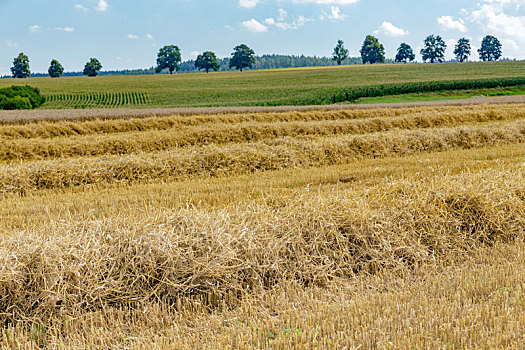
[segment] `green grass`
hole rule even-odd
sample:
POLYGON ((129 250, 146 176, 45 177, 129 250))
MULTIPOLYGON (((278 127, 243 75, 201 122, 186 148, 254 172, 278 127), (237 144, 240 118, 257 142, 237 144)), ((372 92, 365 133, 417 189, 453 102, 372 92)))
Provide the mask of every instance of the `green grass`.
MULTIPOLYGON (((227 106, 282 105, 298 104, 302 101, 314 101, 321 95, 340 89, 381 84, 476 79, 523 76, 525 71, 525 61, 504 62, 437 64, 389 65, 329 67, 236 72, 200 73, 190 74, 142 76, 106 76, 93 78, 81 77, 64 77, 59 79, 43 78, 33 78, 20 80, 0 79, 0 87, 14 85, 29 85, 37 87, 50 101, 66 95, 73 96, 82 96, 95 93, 117 93, 130 91, 147 94, 149 103, 137 104, 122 104, 117 106, 141 108, 150 107, 204 107, 227 106)), ((73 105, 50 103, 45 108, 94 108, 93 103, 73 105)))
POLYGON ((427 93, 421 93, 405 94, 385 96, 361 98, 355 103, 364 104, 393 103, 415 102, 428 101, 451 100, 456 99, 464 99, 478 97, 510 96, 525 95, 525 86, 518 86, 512 87, 486 89, 460 90, 456 91, 447 91, 427 93))

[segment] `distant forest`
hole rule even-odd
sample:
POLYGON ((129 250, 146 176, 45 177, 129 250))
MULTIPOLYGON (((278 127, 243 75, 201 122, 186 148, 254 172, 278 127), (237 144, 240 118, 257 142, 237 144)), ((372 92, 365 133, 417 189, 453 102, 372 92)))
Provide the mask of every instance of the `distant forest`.
MULTIPOLYGON (((255 56, 256 62, 252 70, 285 68, 304 67, 329 66, 336 66, 337 64, 331 57, 327 57, 283 55, 269 55, 255 56)), ((156 74, 154 66, 147 69, 124 70, 108 71, 101 71, 98 75, 141 75, 156 74)), ((179 73, 187 73, 198 72, 194 60, 188 60, 181 63, 179 73)), ((217 59, 220 67, 219 71, 230 71, 229 64, 230 58, 217 59)), ((362 61, 361 57, 351 57, 344 60, 342 64, 347 65, 361 65, 362 61)), ((82 72, 65 72, 63 76, 83 76, 82 72)), ((48 73, 32 73, 31 77, 43 77, 48 76, 48 73)), ((390 59, 386 59, 385 63, 396 63, 390 59)), ((6 78, 11 76, 5 76, 6 78)))

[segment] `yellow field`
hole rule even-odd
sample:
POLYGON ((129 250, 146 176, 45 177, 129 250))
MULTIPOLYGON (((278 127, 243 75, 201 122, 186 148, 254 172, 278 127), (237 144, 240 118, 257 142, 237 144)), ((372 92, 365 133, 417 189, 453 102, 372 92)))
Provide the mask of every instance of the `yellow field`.
POLYGON ((289 348, 364 349, 446 348, 450 349, 525 348, 525 104, 514 104, 318 110, 44 120, 26 119, 0 124, 0 345, 4 348, 229 349, 289 348))

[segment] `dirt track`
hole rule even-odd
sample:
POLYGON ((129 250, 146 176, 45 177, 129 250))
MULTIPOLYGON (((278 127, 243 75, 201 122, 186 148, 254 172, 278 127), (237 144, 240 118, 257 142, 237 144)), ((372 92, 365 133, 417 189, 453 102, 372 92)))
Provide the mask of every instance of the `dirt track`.
POLYGON ((368 109, 373 108, 394 108, 428 106, 448 106, 490 104, 519 103, 525 103, 525 95, 517 96, 487 97, 479 97, 467 99, 447 100, 418 102, 383 104, 345 104, 314 106, 288 106, 266 107, 212 107, 190 108, 166 108, 144 109, 99 109, 55 110, 0 111, 0 123, 29 122, 37 120, 59 120, 72 119, 112 118, 135 117, 171 115, 175 114, 184 115, 207 114, 263 112, 298 111, 321 110, 368 109))

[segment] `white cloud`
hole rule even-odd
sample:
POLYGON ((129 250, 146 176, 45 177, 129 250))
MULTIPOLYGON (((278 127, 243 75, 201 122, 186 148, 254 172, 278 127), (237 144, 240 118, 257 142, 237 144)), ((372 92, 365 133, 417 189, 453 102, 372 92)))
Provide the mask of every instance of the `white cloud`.
POLYGON ((525 46, 525 16, 524 12, 525 4, 525 0, 482 0, 477 6, 475 10, 464 12, 465 19, 479 26, 484 34, 493 35, 499 39, 503 46, 503 53, 504 57, 508 57, 525 58, 525 54, 519 48, 525 46))
POLYGON ((455 58, 454 51, 455 47, 457 43, 457 40, 453 39, 448 39, 444 41, 446 42, 447 48, 445 54, 445 59, 447 60, 451 60, 455 58))
POLYGON ((199 51, 192 51, 190 54, 190 56, 194 59, 196 59, 200 53, 199 51))
POLYGON ((38 25, 33 25, 28 28, 30 33, 34 33, 39 32, 42 28, 42 26, 38 25))
POLYGON ((239 6, 250 9, 255 7, 261 1, 259 0, 239 0, 239 6))
POLYGON ((252 18, 251 20, 246 21, 242 22, 242 26, 246 28, 248 30, 255 33, 262 33, 267 31, 268 27, 263 24, 252 18))
POLYGON ((390 22, 385 22, 382 23, 382 24, 378 29, 374 31, 374 34, 377 35, 382 34, 393 37, 397 37, 407 35, 409 34, 409 31, 401 28, 397 27, 390 22))
POLYGON ((320 17, 321 20, 343 20, 347 17, 346 15, 341 13, 340 10, 341 9, 337 6, 331 6, 331 10, 330 14, 329 14, 324 11, 322 11, 322 15, 320 17))
POLYGON ((283 21, 287 18, 288 14, 284 9, 280 8, 279 9, 279 14, 277 18, 278 21, 283 21))
POLYGON ((54 29, 58 31, 69 32, 74 32, 74 28, 72 27, 58 27, 54 29))
POLYGON ((503 39, 501 40, 502 46, 502 50, 517 51, 519 51, 519 47, 515 41, 511 39, 503 39))
POLYGON ((313 20, 301 15, 289 22, 285 22, 288 16, 287 12, 279 8, 279 14, 277 18, 269 18, 265 19, 264 23, 270 26, 274 26, 277 28, 284 30, 297 30, 308 22, 313 20))
POLYGON ((85 12, 83 13, 87 13, 88 11, 88 9, 84 6, 81 4, 75 4, 74 7, 79 10, 85 12))
POLYGON ((361 0, 291 0, 292 2, 301 4, 304 3, 329 4, 327 5, 346 5, 358 3, 361 0))
POLYGON ((454 20, 452 16, 442 16, 438 18, 437 17, 437 22, 442 29, 447 30, 457 30, 461 32, 467 32, 467 28, 464 23, 465 22, 461 19, 457 20, 454 20))
POLYGON ((148 34, 150 33, 146 34, 146 38, 152 40, 155 38, 150 34, 148 34))
POLYGON ((108 2, 105 0, 99 0, 97 5, 95 9, 97 11, 103 12, 107 10, 109 6, 108 2))
POLYGON ((134 34, 128 34, 127 37, 128 39, 132 39, 134 40, 139 39, 139 36, 134 34))
POLYGON ((18 45, 17 43, 10 40, 6 40, 5 42, 7 46, 12 47, 17 47, 18 45))
POLYGON ((515 16, 505 13, 503 4, 519 4, 518 0, 485 0, 486 3, 482 5, 476 10, 471 13, 470 18, 472 21, 480 25, 486 32, 490 32, 496 35, 500 35, 509 38, 525 41, 525 16, 515 16))

